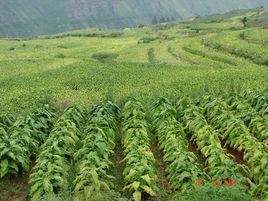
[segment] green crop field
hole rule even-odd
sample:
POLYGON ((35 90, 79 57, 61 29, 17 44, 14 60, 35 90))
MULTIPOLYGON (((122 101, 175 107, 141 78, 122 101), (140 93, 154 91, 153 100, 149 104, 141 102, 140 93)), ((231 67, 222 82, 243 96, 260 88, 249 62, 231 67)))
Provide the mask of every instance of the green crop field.
POLYGON ((0 39, 0 201, 28 200, 63 201, 124 201, 235 200, 268 200, 268 43, 267 10, 261 9, 219 15, 200 17, 178 23, 173 22, 159 24, 151 27, 129 28, 115 30, 87 29, 29 38, 0 39), (244 27, 240 20, 247 15, 248 24, 244 27))

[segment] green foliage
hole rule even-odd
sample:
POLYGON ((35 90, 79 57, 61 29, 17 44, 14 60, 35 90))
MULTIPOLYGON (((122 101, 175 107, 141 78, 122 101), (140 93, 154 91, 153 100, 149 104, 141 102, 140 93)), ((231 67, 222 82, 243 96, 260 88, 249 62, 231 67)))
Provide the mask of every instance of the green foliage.
POLYGON ((38 153, 39 148, 45 141, 48 137, 48 136, 54 125, 55 120, 57 116, 57 113, 55 109, 50 106, 46 104, 46 105, 43 106, 34 110, 31 114, 26 116, 24 120, 25 124, 29 127, 31 136, 30 150, 32 153, 38 153))
POLYGON ((247 100, 242 98, 238 98, 238 97, 234 95, 228 97, 227 101, 229 104, 231 109, 235 115, 238 119, 242 119, 247 127, 249 128, 251 134, 252 134, 261 142, 262 142, 268 146, 268 118, 263 114, 262 116, 262 112, 259 112, 252 108, 250 104, 247 100))
POLYGON ((132 193, 133 197, 135 201, 141 201, 143 193, 147 193, 151 196, 156 196, 157 188, 156 182, 157 178, 156 171, 154 166, 155 160, 153 155, 150 149, 150 140, 147 133, 148 125, 145 118, 145 112, 143 108, 142 103, 134 99, 132 99, 127 101, 124 107, 122 114, 123 118, 122 141, 125 157, 123 161, 127 165, 123 173, 126 185, 123 190, 132 193))
POLYGON ((186 97, 181 99, 177 103, 177 109, 179 116, 182 120, 188 133, 191 135, 191 140, 197 143, 197 148, 206 158, 206 163, 209 174, 212 178, 217 180, 224 179, 234 180, 238 183, 243 185, 247 184, 251 184, 250 180, 243 176, 248 173, 247 167, 243 165, 239 165, 234 162, 231 157, 221 146, 221 142, 218 133, 209 125, 204 117, 200 112, 201 110, 193 104, 193 102, 188 98, 186 97))
POLYGON ((81 109, 77 107, 71 107, 66 109, 63 115, 59 118, 45 143, 41 146, 41 150, 37 158, 35 167, 34 167, 30 176, 29 184, 30 186, 30 195, 33 200, 39 200, 42 195, 48 195, 56 193, 60 191, 67 191, 69 187, 68 178, 69 180, 69 172, 71 168, 69 159, 72 158, 76 150, 76 145, 79 140, 80 133, 79 128, 81 128, 82 124, 85 120, 81 109))
POLYGON ((140 39, 139 38, 138 44, 146 43, 150 43, 151 42, 159 39, 159 37, 151 37, 147 36, 149 37, 144 37, 140 39))
POLYGON ((94 53, 92 56, 92 58, 97 60, 101 62, 109 62, 114 60, 120 55, 116 53, 100 52, 98 53, 94 53))
POLYGON ((247 17, 243 17, 241 20, 242 25, 243 23, 244 28, 247 27, 248 19, 247 17))
POLYGON ((154 48, 149 48, 148 51, 148 61, 150 62, 154 62, 155 58, 154 52, 155 52, 154 48))
POLYGON ((20 118, 13 123, 14 118, 7 115, 1 115, 0 129, 1 129, 0 138, 0 163, 1 167, 0 172, 0 176, 1 178, 7 174, 17 174, 21 169, 27 172, 29 170, 30 162, 30 156, 38 152, 38 149, 42 143, 43 143, 52 127, 54 119, 56 115, 53 111, 52 112, 47 104, 45 107, 39 108, 29 115, 24 118, 20 118))
POLYGON ((31 138, 30 130, 27 128, 23 128, 23 125, 24 126, 22 121, 18 120, 7 131, 3 128, 0 128, 0 167, 1 165, 0 172, 0 178, 4 177, 7 174, 17 174, 21 168, 25 171, 29 171, 30 160, 29 155, 30 157, 29 146, 31 138))
POLYGON ((1 113, 0 116, 0 127, 2 127, 6 130, 10 127, 12 126, 15 121, 15 117, 14 116, 9 114, 1 113))
POLYGON ((248 129, 245 125, 241 120, 236 118, 231 112, 229 107, 226 103, 219 99, 213 98, 209 96, 204 96, 199 100, 199 104, 204 108, 204 114, 206 114, 209 122, 216 129, 221 133, 222 138, 226 140, 226 144, 240 151, 244 150, 244 161, 245 159, 249 168, 249 174, 254 180, 257 185, 252 187, 252 193, 256 195, 262 195, 263 199, 267 199, 267 191, 268 187, 267 183, 268 175, 267 167, 268 163, 268 156, 267 147, 251 135, 248 129))
POLYGON ((116 120, 119 113, 119 109, 114 105, 110 102, 102 105, 98 105, 94 106, 90 112, 89 119, 87 126, 85 130, 81 136, 82 141, 79 150, 74 154, 75 170, 75 180, 73 181, 74 185, 75 200, 98 200, 98 198, 94 198, 96 193, 101 194, 101 192, 106 193, 111 193, 111 187, 113 187, 113 183, 115 178, 108 174, 108 171, 111 165, 112 165, 109 159, 113 153, 115 137, 116 124, 116 120))
POLYGON ((248 59, 255 63, 259 65, 268 65, 267 54, 267 49, 262 47, 259 43, 253 44, 248 43, 248 41, 240 39, 241 38, 237 39, 242 32, 236 32, 230 33, 226 32, 228 33, 223 33, 217 35, 217 36, 206 38, 208 39, 204 40, 202 44, 213 49, 225 51, 229 53, 243 58, 248 59), (233 41, 230 45, 229 41, 233 41))
POLYGON ((187 191, 186 193, 178 193, 169 201, 207 201, 205 200, 214 201, 235 201, 233 200, 240 201, 249 201, 251 200, 248 196, 244 189, 238 186, 232 186, 221 188, 223 187, 214 187, 210 184, 206 184, 203 186, 201 186, 195 189, 187 191))
POLYGON ((188 151, 188 142, 187 142, 183 127, 180 124, 176 119, 176 111, 168 100, 164 98, 160 98, 153 104, 152 111, 152 116, 154 128, 157 134, 160 144, 160 148, 162 148, 164 152, 164 160, 168 165, 166 170, 168 173, 168 177, 171 188, 175 190, 183 193, 195 188, 195 183, 197 179, 202 178, 205 180, 208 178, 207 176, 200 168, 197 164, 197 158, 192 152, 188 151))

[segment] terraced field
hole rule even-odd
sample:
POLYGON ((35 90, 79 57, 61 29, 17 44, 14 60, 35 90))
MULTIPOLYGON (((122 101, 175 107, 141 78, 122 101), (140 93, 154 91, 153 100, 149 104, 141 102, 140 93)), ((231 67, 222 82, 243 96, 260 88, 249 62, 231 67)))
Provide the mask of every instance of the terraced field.
POLYGON ((61 200, 120 201, 133 200, 137 201, 220 200, 268 200, 268 162, 268 63, 267 26, 260 26, 258 19, 264 21, 267 10, 262 9, 239 16, 229 14, 216 20, 205 17, 179 23, 165 23, 150 27, 116 30, 89 29, 27 39, 0 39, 0 200, 0 201, 27 200, 61 200), (247 27, 243 27, 240 19, 246 15, 249 20, 247 27))
MULTIPOLYGON (((41 102, 50 102, 61 108, 67 105, 78 104, 89 106, 96 102, 111 96, 119 102, 124 100, 128 96, 137 96, 146 102, 158 95, 176 96, 186 94, 195 96, 206 92, 213 93, 239 88, 243 90, 263 90, 268 83, 267 74, 267 60, 266 27, 253 27, 243 28, 238 15, 232 17, 213 22, 207 21, 200 23, 194 21, 192 22, 161 24, 151 27, 138 28, 134 29, 108 30, 90 29, 28 39, 0 40, 0 91, 2 95, 0 102, 1 108, 5 110, 19 112, 27 112, 41 102)), ((247 15, 249 19, 263 16, 263 12, 251 12, 247 15)))

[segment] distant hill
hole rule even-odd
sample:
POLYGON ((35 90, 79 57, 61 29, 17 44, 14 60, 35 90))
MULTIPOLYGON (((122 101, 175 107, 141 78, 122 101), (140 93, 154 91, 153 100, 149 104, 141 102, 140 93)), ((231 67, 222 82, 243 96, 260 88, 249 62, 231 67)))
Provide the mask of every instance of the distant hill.
POLYGON ((163 17, 168 18, 183 19, 191 16, 204 15, 208 15, 214 13, 225 12, 233 9, 252 8, 261 6, 268 7, 268 0, 190 0, 4 0, 0 2, 0 37, 26 37, 35 35, 56 33, 59 32, 87 27, 113 28, 132 27, 141 24, 151 24, 154 16, 159 19, 163 17))

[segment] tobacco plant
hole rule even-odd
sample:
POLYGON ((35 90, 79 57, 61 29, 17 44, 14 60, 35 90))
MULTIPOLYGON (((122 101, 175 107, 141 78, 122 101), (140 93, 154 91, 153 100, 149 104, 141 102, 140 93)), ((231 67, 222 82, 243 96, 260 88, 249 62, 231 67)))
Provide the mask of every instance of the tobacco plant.
POLYGON ((248 129, 242 121, 234 116, 230 110, 229 106, 224 102, 222 100, 213 98, 209 96, 204 96, 198 101, 199 105, 203 107, 203 111, 206 116, 209 123, 221 133, 221 137, 226 140, 226 144, 227 144, 233 148, 244 152, 244 160, 246 161, 249 168, 249 173, 250 177, 254 180, 257 185, 254 189, 253 192, 255 195, 260 196, 265 199, 268 199, 268 168, 267 170, 268 162, 268 155, 267 148, 260 142, 256 138, 251 135, 248 129))
POLYGON ((167 164, 168 177, 171 188, 177 191, 184 192, 189 191, 195 188, 195 184, 197 180, 201 178, 205 180, 207 179, 207 175, 203 172, 197 164, 197 158, 193 153, 188 150, 188 144, 184 130, 180 123, 176 119, 176 111, 171 104, 166 98, 160 98, 152 105, 152 117, 154 130, 155 130, 159 140, 160 146, 164 153, 164 160, 167 164))
POLYGON ((147 130, 148 126, 147 122, 145 118, 145 112, 143 108, 142 103, 134 99, 130 99, 132 100, 127 101, 124 107, 122 115, 123 116, 122 143, 123 144, 125 157, 123 161, 126 165, 125 169, 123 173, 125 182, 126 184, 123 190, 132 193, 135 201, 141 201, 142 193, 146 193, 152 196, 156 196, 157 188, 156 182, 157 178, 155 167, 155 160, 153 155, 150 149, 150 141, 147 130))
POLYGON ((248 171, 246 166, 237 164, 231 159, 231 155, 227 154, 227 151, 222 148, 218 133, 209 125, 204 117, 200 112, 200 109, 192 102, 190 98, 185 97, 181 99, 177 102, 177 110, 185 126, 186 131, 191 135, 191 140, 196 142, 198 150, 206 157, 206 163, 209 174, 213 180, 234 180, 238 183, 247 184, 251 184, 250 180, 246 178, 243 174, 247 174, 248 171))
POLYGON ((238 97, 234 96, 228 96, 230 97, 226 100, 230 106, 230 108, 235 116, 238 118, 242 119, 245 124, 249 129, 250 133, 254 135, 259 141, 264 143, 267 147, 268 145, 268 116, 262 116, 253 108, 251 106, 247 101, 243 99, 241 101, 238 97))
POLYGON ((64 113, 58 120, 45 143, 41 147, 41 151, 37 158, 35 167, 33 168, 29 183, 30 185, 30 195, 33 200, 40 200, 42 196, 57 193, 61 191, 66 191, 68 188, 69 171, 71 167, 70 163, 73 157, 74 153, 76 149, 76 145, 79 139, 80 132, 78 128, 84 121, 84 117, 83 112, 80 108, 76 107, 69 107, 64 113))
POLYGON ((113 154, 113 150, 115 145, 116 125, 117 118, 119 114, 119 110, 117 106, 113 105, 110 101, 109 103, 94 106, 89 114, 89 118, 86 129, 81 135, 81 140, 82 140, 79 150, 74 154, 75 170, 75 179, 73 182, 74 186, 75 200, 90 200, 93 195, 97 192, 101 192, 110 191, 113 186, 114 178, 110 175, 108 171, 112 164, 109 158, 113 154))

